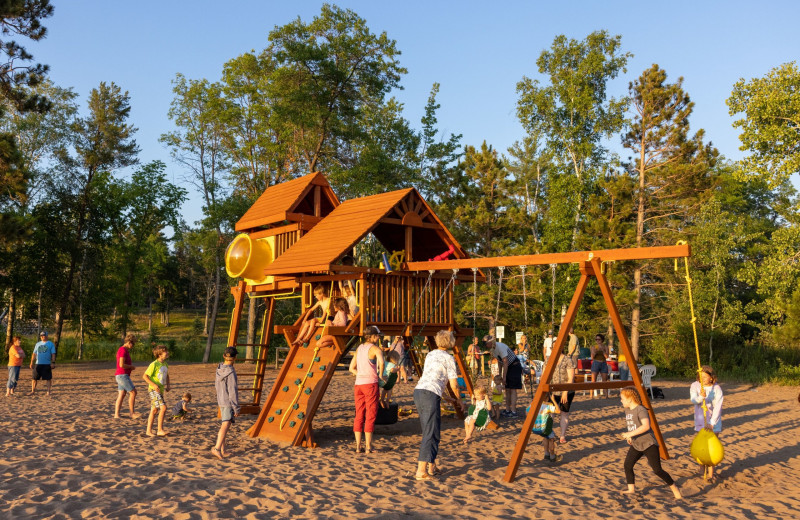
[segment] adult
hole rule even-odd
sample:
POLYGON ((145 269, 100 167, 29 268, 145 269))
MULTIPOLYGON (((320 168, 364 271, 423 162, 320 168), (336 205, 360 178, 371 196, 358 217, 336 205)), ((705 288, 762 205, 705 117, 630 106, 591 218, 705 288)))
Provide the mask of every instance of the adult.
POLYGON ((474 336, 473 341, 469 346, 467 353, 467 363, 473 377, 477 372, 477 368, 480 362, 480 348, 478 345, 478 338, 474 336))
POLYGON ((364 342, 357 349, 350 363, 349 370, 356 378, 354 390, 355 406, 354 430, 357 453, 361 452, 362 444, 362 431, 365 442, 364 448, 366 453, 372 453, 372 439, 379 401, 379 380, 383 380, 384 362, 383 352, 380 346, 382 334, 377 326, 370 326, 365 329, 364 342))
MULTIPOLYGON (((575 396, 575 391, 553 392, 560 409, 560 443, 567 443, 566 434, 569 422, 569 413, 572 402, 575 396)), ((551 380, 551 384, 570 384, 574 382, 574 377, 576 365, 576 361, 570 356, 566 355, 562 355, 557 364, 551 380)))
MULTIPOLYGON (((592 346, 590 350, 590 356, 592 360, 591 370, 592 378, 592 382, 596 382, 598 374, 600 375, 601 381, 607 381, 609 377, 609 371, 607 361, 609 357, 609 348, 605 341, 605 337, 601 334, 597 334, 595 337, 595 345, 592 346)), ((605 394, 607 398, 609 393, 606 390, 605 394)), ((594 393, 591 394, 594 398, 594 393)))
POLYGON ((25 352, 21 347, 21 338, 18 336, 14 336, 8 352, 9 357, 8 368, 8 378, 6 396, 8 397, 13 395, 18 382, 22 363, 25 356, 25 352))
POLYGON ((395 337, 390 349, 398 354, 400 360, 399 367, 399 378, 402 382, 407 383, 409 382, 406 366, 409 360, 407 356, 403 337, 399 335, 395 337))
POLYGON ((129 408, 131 420, 141 416, 135 412, 135 400, 137 392, 130 376, 132 371, 135 369, 131 359, 130 350, 135 344, 137 339, 134 334, 128 333, 125 338, 122 346, 120 346, 116 354, 116 366, 115 377, 118 387, 118 396, 115 403, 115 411, 114 418, 120 418, 120 409, 125 397, 126 393, 129 394, 129 408))
POLYGON ((52 376, 52 370, 55 366, 55 360, 56 350, 54 344, 48 340, 48 335, 46 331, 40 332, 40 340, 34 347, 29 368, 33 369, 32 376, 32 391, 27 395, 32 395, 35 393, 38 381, 43 380, 47 382, 46 396, 51 396, 52 376))
POLYGON ((499 374, 503 382, 505 389, 505 403, 506 409, 501 412, 501 415, 505 417, 517 417, 516 407, 517 399, 517 391, 522 388, 522 365, 513 350, 504 343, 497 342, 493 336, 488 335, 483 338, 486 349, 491 350, 491 356, 498 359, 499 374))
POLYGON ((570 328, 568 336, 569 341, 568 342, 567 356, 571 357, 576 362, 579 354, 579 341, 577 336, 574 332, 574 328, 570 328))
POLYGON ((618 361, 619 379, 623 381, 632 380, 631 376, 630 371, 625 354, 620 352, 618 355, 618 361))
POLYGON ((547 362, 552 352, 553 347, 556 341, 553 330, 549 330, 543 344, 544 361, 547 362))
MULTIPOLYGON (((413 393, 414 401, 420 419, 422 434, 422 439, 418 459, 418 466, 415 476, 416 480, 428 480, 438 473, 436 462, 440 440, 441 420, 441 401, 448 381, 455 397, 459 395, 456 364, 453 355, 449 352, 455 347, 455 337, 451 331, 443 330, 436 333, 435 340, 437 348, 428 353, 424 361, 423 372, 413 393)), ((463 408, 461 401, 457 398, 448 398, 456 408, 463 408)))
POLYGON ((522 334, 518 343, 516 347, 516 354, 524 356, 526 360, 530 354, 530 346, 526 335, 522 334))

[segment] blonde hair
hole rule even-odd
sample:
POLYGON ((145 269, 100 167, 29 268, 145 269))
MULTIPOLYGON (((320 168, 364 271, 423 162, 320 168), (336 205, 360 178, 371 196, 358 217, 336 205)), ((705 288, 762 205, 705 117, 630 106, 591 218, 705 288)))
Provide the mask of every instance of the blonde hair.
POLYGON ((627 399, 632 401, 639 405, 642 405, 641 397, 636 389, 628 387, 621 389, 620 394, 621 396, 625 396, 627 399))
POLYGON ((449 350, 453 348, 455 344, 455 338, 453 332, 448 330, 442 330, 437 332, 435 338, 435 343, 438 348, 443 348, 449 350))
POLYGON ((481 384, 474 388, 474 395, 477 397, 486 397, 488 391, 485 385, 481 384))

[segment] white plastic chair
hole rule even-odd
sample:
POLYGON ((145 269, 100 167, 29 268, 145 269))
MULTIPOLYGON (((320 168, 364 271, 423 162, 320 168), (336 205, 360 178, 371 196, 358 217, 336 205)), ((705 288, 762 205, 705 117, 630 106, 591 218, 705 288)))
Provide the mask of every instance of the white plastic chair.
POLYGON ((535 375, 535 382, 537 385, 540 381, 544 366, 545 362, 541 360, 533 360, 529 363, 531 363, 531 367, 535 375))
POLYGON ((651 380, 656 374, 656 367, 653 365, 644 365, 639 368, 640 375, 641 373, 643 387, 649 390, 651 396, 651 400, 653 399, 652 384, 651 380))

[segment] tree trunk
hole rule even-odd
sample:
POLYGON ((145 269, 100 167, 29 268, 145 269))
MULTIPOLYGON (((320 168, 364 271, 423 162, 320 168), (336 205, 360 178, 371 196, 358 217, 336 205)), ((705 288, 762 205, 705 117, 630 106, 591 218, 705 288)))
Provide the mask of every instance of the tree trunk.
POLYGON ((203 357, 203 363, 207 363, 209 362, 214 336, 215 327, 219 304, 220 288, 220 274, 221 264, 219 250, 215 254, 215 283, 213 303, 209 322, 207 342, 203 357))
POLYGON ((246 356, 247 359, 252 359, 255 357, 253 344, 255 343, 255 332, 257 316, 257 300, 254 298, 250 298, 249 301, 248 318, 246 356))
POLYGON ((6 338, 5 343, 5 349, 7 353, 12 341, 14 324, 16 312, 16 299, 15 297, 16 291, 13 285, 10 290, 8 311, 7 316, 6 338))
MULTIPOLYGON (((631 319, 631 347, 634 357, 638 360, 639 356, 641 309, 642 269, 641 264, 637 264, 634 270, 634 301, 631 319)), ((636 228, 636 247, 642 247, 643 243, 645 210, 645 147, 642 141, 641 146, 639 169, 639 183, 636 228)))
MULTIPOLYGON (((81 265, 78 278, 79 288, 78 292, 79 314, 79 333, 78 344, 76 352, 76 358, 80 361, 82 358, 85 334, 84 336, 84 323, 85 319, 84 315, 83 306, 84 297, 83 290, 83 285, 87 255, 86 249, 84 247, 81 265)), ((123 333, 124 338, 125 333, 123 333)))
POLYGON ((204 324, 203 335, 208 336, 209 327, 209 323, 211 304, 213 296, 213 281, 210 281, 206 287, 206 306, 205 311, 204 324))
POLYGON ((42 301, 43 287, 44 283, 43 279, 40 279, 40 285, 38 293, 37 304, 37 339, 42 330, 42 301))

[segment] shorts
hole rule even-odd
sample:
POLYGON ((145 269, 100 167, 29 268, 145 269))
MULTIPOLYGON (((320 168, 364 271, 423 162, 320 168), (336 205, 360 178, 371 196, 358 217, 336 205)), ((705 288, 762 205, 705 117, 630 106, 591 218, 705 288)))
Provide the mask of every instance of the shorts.
POLYGON ((135 388, 133 383, 129 375, 125 374, 117 375, 116 374, 115 379, 117 383, 119 391, 134 392, 135 388))
POLYGON ((151 408, 160 408, 166 406, 164 400, 163 396, 159 390, 150 390, 149 394, 151 401, 151 408))
POLYGON ((522 389, 522 366, 518 361, 508 366, 506 376, 506 380, 505 389, 522 389))
POLYGON ((592 361, 591 370, 592 373, 602 373, 607 374, 609 373, 607 361, 592 361))
POLYGON ((568 401, 565 405, 561 401, 561 397, 560 395, 555 398, 561 412, 569 412, 572 403, 575 396, 575 392, 570 390, 567 394, 568 401))
POLYGON ((220 407, 220 413, 221 421, 223 422, 230 421, 233 425, 235 422, 234 412, 232 407, 220 407))
POLYGON ((185 417, 187 413, 185 410, 180 410, 178 413, 172 416, 172 419, 175 420, 181 419, 185 417))
POLYGON ((32 376, 35 381, 41 380, 50 381, 52 378, 52 372, 50 364, 35 364, 33 369, 32 376))

